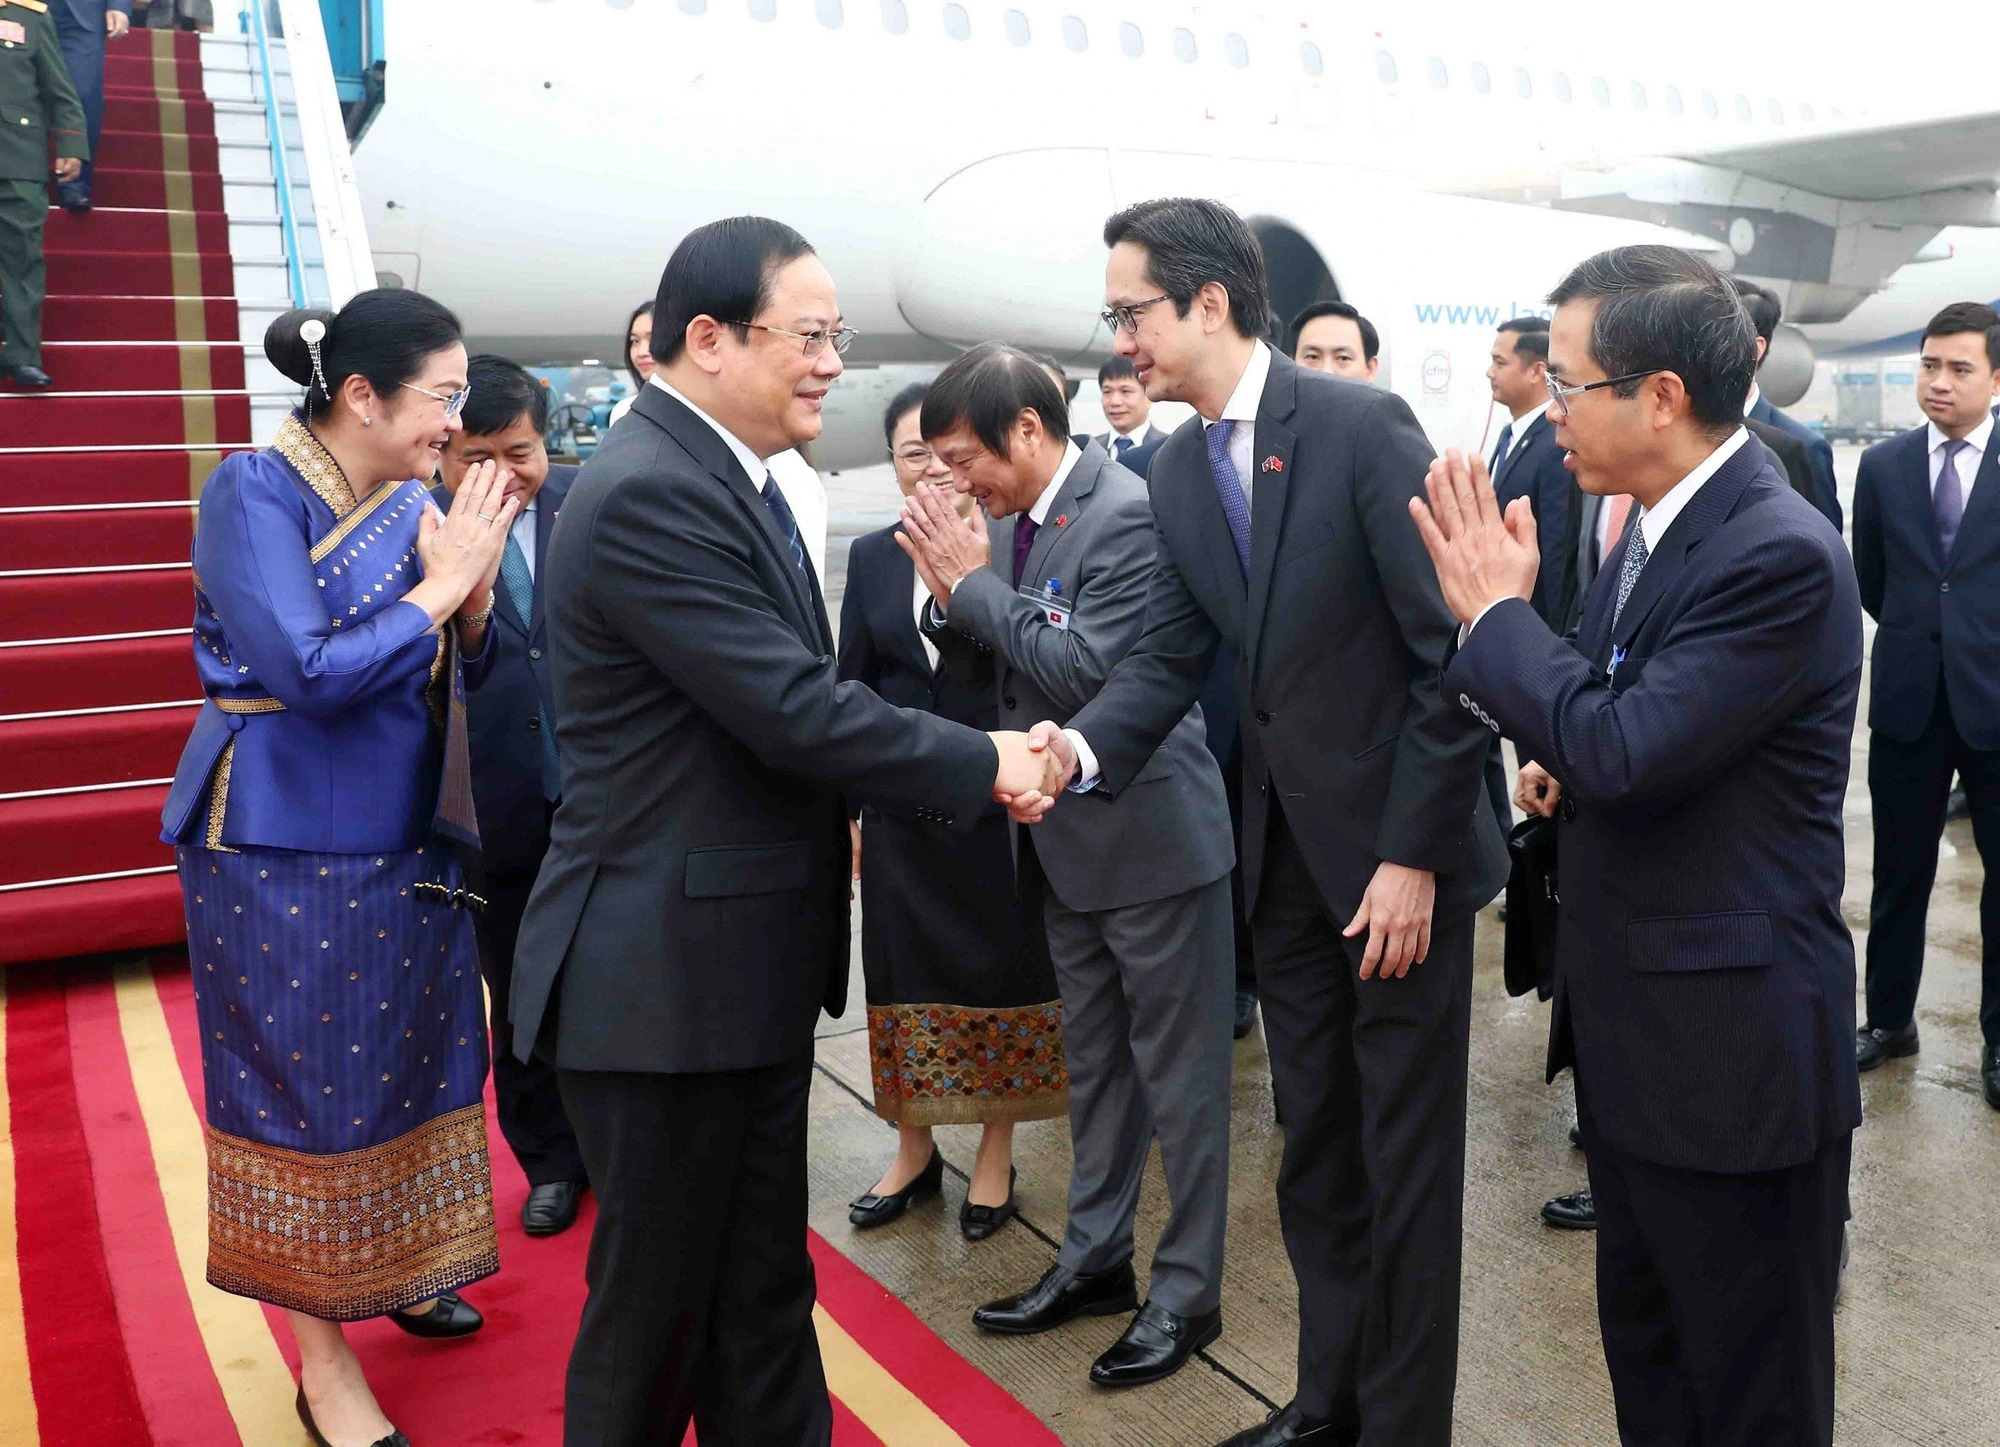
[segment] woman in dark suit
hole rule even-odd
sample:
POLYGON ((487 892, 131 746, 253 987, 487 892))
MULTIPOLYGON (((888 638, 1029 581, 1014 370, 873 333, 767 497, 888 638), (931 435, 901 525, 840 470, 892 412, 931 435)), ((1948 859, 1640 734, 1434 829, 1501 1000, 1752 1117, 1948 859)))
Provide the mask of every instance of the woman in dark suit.
MULTIPOLYGON (((943 1167, 931 1135, 935 1125, 979 1123, 984 1129, 959 1224, 969 1241, 989 1236, 1014 1214, 1011 1149, 1013 1123, 1066 1115, 1068 1087, 1061 1046, 1061 1004, 1041 928, 1039 903, 1017 901, 1007 817, 996 805, 966 834, 869 804, 855 827, 855 860, 863 907, 863 954, 875 1109, 900 1129, 898 1157, 872 1189, 853 1202, 849 1219, 864 1228, 899 1218, 913 1200, 939 1192, 943 1167)), ((930 599, 891 527, 856 538, 851 549, 841 616, 839 663, 842 678, 863 682, 889 701, 987 730, 997 727, 995 680, 989 663, 971 677, 946 664, 917 628, 918 610, 930 599)), ((925 390, 920 384, 898 394, 885 414, 885 430, 899 486, 907 496, 921 478, 948 482, 949 471, 924 443, 918 423, 925 390)))

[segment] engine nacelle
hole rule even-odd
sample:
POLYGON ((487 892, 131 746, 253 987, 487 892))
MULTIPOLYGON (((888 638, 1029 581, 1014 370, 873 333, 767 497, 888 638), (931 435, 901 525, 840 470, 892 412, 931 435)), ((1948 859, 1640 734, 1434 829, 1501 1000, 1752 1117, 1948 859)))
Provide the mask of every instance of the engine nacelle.
POLYGON ((1782 323, 1775 332, 1757 377, 1759 390, 1777 407, 1789 407, 1802 399, 1814 379, 1816 355, 1812 342, 1797 327, 1782 323))

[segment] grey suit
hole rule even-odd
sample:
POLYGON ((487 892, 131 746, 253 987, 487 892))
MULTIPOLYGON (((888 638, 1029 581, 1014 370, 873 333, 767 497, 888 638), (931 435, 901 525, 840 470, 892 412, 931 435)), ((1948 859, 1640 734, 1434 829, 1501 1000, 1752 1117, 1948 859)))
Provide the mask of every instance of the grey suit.
MULTIPOLYGON (((1197 707, 1186 713, 1124 789, 1069 796, 1033 830, 1018 831, 1023 875, 1043 877, 1050 950, 1063 998, 1074 1157, 1068 1227, 1058 1263, 1079 1275, 1112 1269, 1131 1257, 1137 1196, 1151 1139, 1159 1136, 1172 1211, 1153 1257, 1149 1298, 1181 1316, 1218 1306, 1226 1211, 1234 947, 1229 885, 1234 848, 1226 798, 1197 707)), ((1025 729, 1042 719, 1066 720, 1089 701, 1142 632, 1155 558, 1155 535, 1145 485, 1091 442, 1063 480, 1025 560, 1021 583, 1041 589, 1054 577, 1071 604, 1061 625, 1011 584, 1016 519, 991 523, 994 564, 962 580, 934 637, 942 647, 980 646, 997 654, 1001 728, 1025 729)))

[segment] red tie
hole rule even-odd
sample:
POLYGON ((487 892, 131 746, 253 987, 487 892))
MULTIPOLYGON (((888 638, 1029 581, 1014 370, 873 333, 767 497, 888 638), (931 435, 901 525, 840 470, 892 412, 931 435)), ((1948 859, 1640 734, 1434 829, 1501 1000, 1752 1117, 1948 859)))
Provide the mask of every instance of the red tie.
POLYGON ((1599 551, 1599 566, 1601 566, 1622 535, 1634 500, 1630 494, 1617 494, 1610 497, 1606 502, 1607 516, 1605 539, 1599 551))

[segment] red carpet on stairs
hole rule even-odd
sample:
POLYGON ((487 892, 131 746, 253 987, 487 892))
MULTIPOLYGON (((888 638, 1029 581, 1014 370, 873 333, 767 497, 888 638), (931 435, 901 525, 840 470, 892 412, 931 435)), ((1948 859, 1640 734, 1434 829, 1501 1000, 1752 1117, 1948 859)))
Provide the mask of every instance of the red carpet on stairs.
MULTIPOLYGON (((262 1306, 217 1292, 205 1284, 206 1183, 199 1114, 200 1067, 186 957, 176 952, 124 965, 28 966, 0 973, 0 1442, 10 1447, 292 1447, 303 1440, 294 1413, 290 1333, 262 1306)), ((517 1224, 526 1184, 489 1117, 502 1271, 466 1291, 488 1320, 481 1333, 452 1343, 417 1342, 381 1319, 349 1328, 380 1401, 418 1447, 494 1444, 555 1447, 561 1440, 561 1387, 566 1354, 583 1301, 583 1267, 593 1208, 564 1236, 531 1241, 517 1224)), ((820 1288, 816 1322, 836 1407, 835 1447, 1054 1447, 1059 1440, 1002 1389, 953 1351, 886 1290, 817 1236, 810 1239, 820 1288)))
POLYGON ((193 610, 188 559, 194 499, 220 457, 251 442, 251 419, 213 106, 203 93, 199 36, 146 30, 111 43, 106 60, 107 106, 93 212, 79 217, 51 207, 46 233, 45 367, 56 380, 51 392, 31 395, 0 382, 0 965, 170 943, 183 933, 171 851, 157 841, 157 812, 199 695, 187 631, 193 610))

